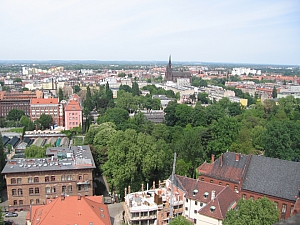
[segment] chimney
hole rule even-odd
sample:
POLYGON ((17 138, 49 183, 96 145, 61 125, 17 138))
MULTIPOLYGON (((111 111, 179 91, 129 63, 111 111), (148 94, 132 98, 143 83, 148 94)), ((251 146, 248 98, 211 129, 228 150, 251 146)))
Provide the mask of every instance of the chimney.
POLYGON ((78 194, 78 200, 81 200, 81 196, 82 195, 78 194))
POLYGON ((235 161, 239 161, 240 155, 237 153, 235 156, 235 161))
POLYGON ((144 191, 144 183, 142 183, 142 191, 144 191))
POLYGON ((211 158, 211 163, 214 163, 215 157, 212 153, 211 158))
POLYGON ((155 181, 153 181, 153 189, 155 189, 155 181))
POLYGON ((223 162, 223 154, 221 154, 220 161, 220 166, 222 166, 223 162))
POLYGON ((64 201, 65 200, 65 196, 62 192, 61 197, 61 201, 64 201))
POLYGON ((128 187, 128 193, 129 195, 131 190, 130 189, 130 184, 128 187))
POLYGON ((211 200, 214 200, 215 199, 215 195, 216 193, 213 189, 211 195, 211 200))

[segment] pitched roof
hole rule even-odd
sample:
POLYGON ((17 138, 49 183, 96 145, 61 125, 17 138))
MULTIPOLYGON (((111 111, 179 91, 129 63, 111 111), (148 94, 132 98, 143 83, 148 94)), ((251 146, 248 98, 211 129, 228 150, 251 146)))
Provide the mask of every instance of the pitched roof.
POLYGON ((32 207, 29 213, 29 217, 32 225, 65 224, 76 224, 81 225, 85 224, 100 225, 104 225, 111 224, 110 217, 107 205, 104 204, 102 200, 102 196, 88 196, 84 197, 70 196, 48 200, 48 204, 38 207, 32 207))
POLYGON ((248 169, 243 182, 242 189, 277 197, 294 201, 296 200, 295 196, 298 197, 298 189, 300 185, 300 163, 291 161, 283 160, 261 156, 253 155, 250 162, 248 169))
POLYGON ((81 110, 81 107, 78 101, 74 100, 70 100, 66 106, 65 109, 65 111, 76 111, 81 110))
POLYGON ((206 203, 206 205, 198 211, 199 214, 222 220, 224 219, 227 211, 232 208, 239 199, 239 195, 232 190, 231 191, 230 187, 218 185, 216 184, 205 182, 190 178, 177 175, 175 175, 173 184, 185 192, 185 198, 192 199, 201 202, 206 203), (214 207, 214 210, 211 210, 211 207, 214 207))
POLYGON ((211 164, 208 163, 204 163, 200 166, 198 168, 199 173, 215 178, 235 182, 237 183, 242 180, 245 170, 250 161, 251 155, 245 155, 237 153, 229 152, 225 152, 227 153, 222 154, 218 159, 211 164), (236 160, 236 157, 238 157, 238 160, 236 160))
POLYGON ((31 100, 31 105, 34 104, 58 104, 58 98, 50 98, 46 99, 42 98, 34 98, 32 99, 31 100))

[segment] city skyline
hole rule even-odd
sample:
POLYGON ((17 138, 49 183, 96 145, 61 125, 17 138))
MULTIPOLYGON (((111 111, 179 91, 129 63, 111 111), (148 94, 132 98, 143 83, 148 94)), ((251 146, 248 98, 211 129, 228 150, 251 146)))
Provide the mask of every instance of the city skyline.
POLYGON ((299 41, 300 27, 300 2, 296 0, 278 1, 245 1, 241 2, 236 0, 203 2, 197 1, 140 1, 134 0, 124 1, 109 1, 101 2, 93 0, 86 2, 72 0, 66 1, 38 1, 34 0, 28 1, 13 0, 0 2, 0 15, 2 35, 0 45, 0 60, 88 60, 111 61, 166 61, 171 53, 173 61, 221 62, 229 63, 277 64, 300 65, 300 45, 299 41))

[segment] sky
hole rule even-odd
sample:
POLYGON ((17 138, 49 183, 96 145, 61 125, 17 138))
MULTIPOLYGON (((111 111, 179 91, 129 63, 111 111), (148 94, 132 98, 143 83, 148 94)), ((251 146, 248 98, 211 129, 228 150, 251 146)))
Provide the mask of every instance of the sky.
POLYGON ((0 60, 90 60, 113 61, 168 61, 169 55, 172 55, 172 60, 179 61, 245 63, 266 64, 300 65, 300 0, 175 0, 43 0, 0 0, 0 60))

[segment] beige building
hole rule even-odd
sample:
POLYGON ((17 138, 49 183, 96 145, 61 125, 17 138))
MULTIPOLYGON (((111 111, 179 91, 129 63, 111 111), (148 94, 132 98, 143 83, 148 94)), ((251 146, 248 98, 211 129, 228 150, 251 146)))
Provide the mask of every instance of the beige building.
POLYGON ((6 177, 8 201, 8 209, 11 211, 29 210, 31 204, 32 205, 45 204, 46 200, 50 198, 53 199, 62 196, 89 196, 93 195, 93 185, 92 172, 95 167, 95 165, 89 146, 73 146, 69 148, 57 147, 51 147, 47 149, 46 154, 48 158, 14 159, 8 161, 2 172, 6 177))

